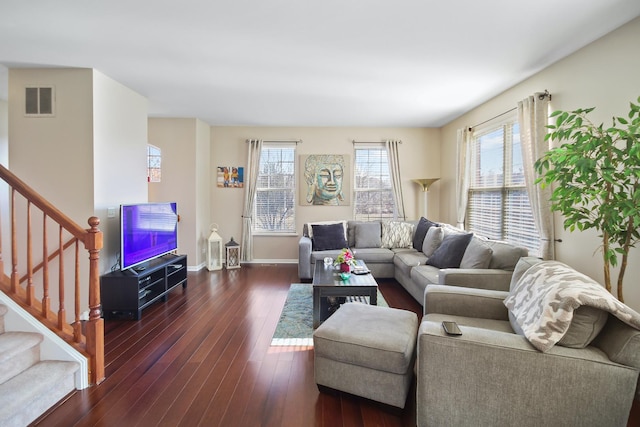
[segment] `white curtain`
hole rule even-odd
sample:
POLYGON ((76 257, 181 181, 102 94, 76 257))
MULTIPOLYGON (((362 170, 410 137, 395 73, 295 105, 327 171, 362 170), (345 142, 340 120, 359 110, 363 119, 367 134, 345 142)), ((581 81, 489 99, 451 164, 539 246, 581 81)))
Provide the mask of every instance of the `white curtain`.
POLYGON ((385 143, 390 169, 390 173, 393 195, 396 208, 396 215, 398 219, 406 220, 402 189, 401 176, 400 172, 399 151, 398 147, 401 141, 397 140, 387 140, 385 143))
POLYGON ((535 224, 540 235, 540 247, 541 257, 546 260, 555 260, 555 253, 554 244, 555 240, 554 227, 554 218, 551 209, 551 190, 550 185, 543 189, 540 185, 535 183, 537 176, 534 169, 534 162, 549 150, 549 142, 544 140, 547 132, 549 97, 547 93, 537 93, 518 103, 518 117, 526 187, 532 209, 535 224))
POLYGON ((457 146, 458 154, 456 191, 457 211, 457 228, 465 229, 465 220, 468 201, 469 179, 470 181, 469 170, 470 154, 472 130, 468 127, 457 130, 457 146))
POLYGON ((245 195, 242 224, 242 234, 241 261, 251 261, 253 258, 253 235, 252 216, 257 184, 257 179, 259 172, 260 160, 263 140, 248 140, 248 153, 247 168, 245 172, 245 195))

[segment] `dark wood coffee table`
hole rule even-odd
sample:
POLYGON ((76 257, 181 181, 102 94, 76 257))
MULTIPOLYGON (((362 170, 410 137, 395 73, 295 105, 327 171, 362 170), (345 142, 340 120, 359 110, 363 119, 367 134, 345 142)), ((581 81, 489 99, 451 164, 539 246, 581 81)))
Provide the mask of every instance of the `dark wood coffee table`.
MULTIPOLYGON (((344 280, 340 277, 340 273, 333 264, 326 265, 320 260, 315 263, 313 279, 313 329, 317 328, 330 314, 327 309, 329 305, 327 302, 327 297, 340 297, 344 298, 358 296, 363 296, 368 297, 370 305, 377 305, 377 296, 378 284, 370 273, 366 274, 351 274, 348 279, 344 280)), ((358 259, 357 264, 367 270, 366 264, 362 261, 358 259)))

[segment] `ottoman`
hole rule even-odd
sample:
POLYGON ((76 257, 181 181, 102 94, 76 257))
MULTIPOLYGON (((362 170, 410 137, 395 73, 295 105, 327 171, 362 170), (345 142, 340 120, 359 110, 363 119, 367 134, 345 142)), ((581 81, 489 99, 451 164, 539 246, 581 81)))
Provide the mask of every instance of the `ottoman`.
POLYGON ((413 378, 418 319, 415 313, 403 310, 357 303, 348 303, 342 305, 336 312, 317 328, 313 335, 314 345, 314 367, 316 384, 370 399, 400 408, 404 408, 408 392, 413 378))

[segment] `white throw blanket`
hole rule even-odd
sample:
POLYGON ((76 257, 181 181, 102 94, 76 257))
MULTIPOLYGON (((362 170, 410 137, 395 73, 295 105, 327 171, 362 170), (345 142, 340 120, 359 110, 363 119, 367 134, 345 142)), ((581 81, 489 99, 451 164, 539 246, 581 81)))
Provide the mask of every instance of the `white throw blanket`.
POLYGON ((523 331, 525 336, 534 347, 544 352, 553 347, 565 334, 570 326, 574 311, 581 306, 590 306, 607 311, 630 326, 640 330, 640 314, 614 298, 604 287, 585 275, 580 273, 564 264, 556 261, 546 261, 534 265, 525 272, 506 298, 504 304, 510 311, 523 331))

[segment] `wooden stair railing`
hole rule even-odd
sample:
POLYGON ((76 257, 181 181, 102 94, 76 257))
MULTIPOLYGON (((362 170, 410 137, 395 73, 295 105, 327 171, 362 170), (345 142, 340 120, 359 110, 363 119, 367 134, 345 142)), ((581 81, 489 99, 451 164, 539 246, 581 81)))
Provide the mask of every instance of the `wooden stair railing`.
MULTIPOLYGON (((104 322, 101 316, 101 308, 99 279, 99 253, 103 246, 103 233, 98 229, 99 219, 93 216, 88 219, 89 229, 83 229, 2 165, 0 165, 0 176, 9 186, 11 250, 11 273, 9 277, 5 272, 1 243, 0 247, 0 289, 51 330, 87 357, 89 361, 89 383, 98 384, 105 378, 104 355, 104 322), (71 274, 73 278, 74 297, 73 306, 74 314, 72 323, 67 320, 65 292, 66 277, 65 272, 66 256, 72 251, 74 270, 71 274), (42 249, 36 255, 42 259, 34 267, 34 230, 32 210, 35 206, 42 215, 41 238, 42 249), (51 302, 50 274, 49 267, 54 260, 58 266, 57 285, 58 301, 51 302), (83 286, 88 286, 88 300, 89 316, 88 321, 81 322, 81 291, 83 286), (88 282, 80 279, 82 267, 86 270, 86 264, 81 264, 79 243, 84 243, 84 247, 88 254, 88 282), (52 223, 57 227, 57 249, 49 253, 49 237, 55 230, 48 231, 48 225, 52 223), (18 242, 26 243, 26 261, 20 258, 18 242), (17 207, 19 202, 25 204, 25 218, 18 218, 17 207), (35 275, 42 284, 42 288, 37 287, 34 282, 35 275), (17 201, 18 194, 24 198, 17 201)), ((2 236, 0 226, 0 243, 2 236)))

